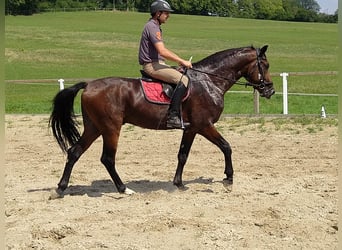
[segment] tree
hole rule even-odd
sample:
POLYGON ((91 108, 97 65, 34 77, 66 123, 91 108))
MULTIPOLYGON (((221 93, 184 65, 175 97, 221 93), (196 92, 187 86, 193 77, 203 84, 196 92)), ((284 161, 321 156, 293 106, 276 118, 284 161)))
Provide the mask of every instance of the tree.
POLYGON ((237 0, 236 3, 237 3, 238 13, 238 17, 247 18, 256 18, 256 14, 254 6, 255 2, 254 0, 237 0))
POLYGON ((315 12, 311 10, 303 9, 299 9, 294 18, 294 21, 307 22, 314 22, 318 21, 318 14, 315 12))
POLYGON ((317 13, 320 11, 320 7, 318 3, 314 0, 299 0, 299 3, 301 7, 305 10, 311 11, 317 13))
POLYGON ((39 11, 38 6, 38 4, 39 0, 5 0, 5 14, 18 15, 31 15, 38 12, 39 11))
POLYGON ((152 2, 153 1, 140 0, 136 0, 135 3, 135 7, 136 7, 138 11, 143 12, 149 12, 150 6, 152 2))
POLYGON ((329 15, 324 13, 319 13, 319 17, 318 15, 319 20, 318 20, 319 22, 328 23, 337 23, 338 21, 338 11, 337 9, 333 15, 329 15))
POLYGON ((277 16, 281 14, 283 11, 282 0, 257 0, 259 1, 255 1, 256 17, 256 18, 261 19, 277 19, 277 16))
MULTIPOLYGON (((209 15, 228 16, 246 18, 268 19, 294 21, 317 22, 337 22, 338 17, 337 13, 330 15, 319 13, 320 7, 316 0, 168 0, 175 13, 195 15, 209 15)), ((5 0, 6 5, 5 10, 6 15, 31 15, 38 12, 54 8, 58 9, 93 8, 112 8, 115 1, 115 8, 119 10, 137 10, 143 12, 149 12, 151 4, 154 0, 5 0)))
POLYGON ((295 19, 296 14, 300 8, 301 8, 299 3, 298 0, 282 0, 283 10, 284 8, 284 14, 282 18, 279 19, 281 20, 285 20, 290 21, 295 19))

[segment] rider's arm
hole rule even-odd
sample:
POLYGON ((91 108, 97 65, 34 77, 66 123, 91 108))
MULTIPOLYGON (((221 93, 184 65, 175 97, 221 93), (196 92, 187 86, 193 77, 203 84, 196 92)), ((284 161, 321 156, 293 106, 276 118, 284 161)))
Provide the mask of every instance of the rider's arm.
POLYGON ((181 58, 177 55, 165 47, 163 42, 158 42, 154 44, 154 45, 159 54, 163 57, 167 59, 175 62, 179 64, 180 65, 184 66, 188 68, 191 68, 192 66, 191 62, 187 60, 185 60, 181 58))

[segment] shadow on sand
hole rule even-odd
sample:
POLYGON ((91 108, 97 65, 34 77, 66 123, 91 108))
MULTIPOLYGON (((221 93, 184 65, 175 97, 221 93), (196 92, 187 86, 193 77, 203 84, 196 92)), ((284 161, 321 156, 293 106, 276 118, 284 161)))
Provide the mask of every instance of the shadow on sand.
MULTIPOLYGON (((175 186, 172 181, 159 181, 139 180, 133 181, 126 183, 127 187, 133 190, 137 193, 148 193, 161 190, 170 193, 174 192, 178 190, 186 190, 188 189, 187 185, 196 184, 205 184, 209 187, 201 191, 206 192, 212 192, 209 186, 214 182, 212 178, 208 179, 206 178, 200 177, 193 180, 183 182, 185 186, 184 188, 180 189, 175 186)), ((71 185, 64 191, 63 196, 68 195, 72 196, 77 195, 81 196, 86 195, 90 197, 100 197, 106 194, 111 194, 118 193, 115 186, 111 180, 107 179, 105 180, 97 180, 92 182, 91 185, 71 185)), ((56 188, 44 188, 40 189, 31 189, 27 192, 49 192, 56 188)))

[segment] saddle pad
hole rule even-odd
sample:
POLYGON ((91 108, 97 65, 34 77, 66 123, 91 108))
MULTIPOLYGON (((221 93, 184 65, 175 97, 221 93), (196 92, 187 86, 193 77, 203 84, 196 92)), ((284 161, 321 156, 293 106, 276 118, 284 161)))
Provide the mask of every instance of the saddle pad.
MULTIPOLYGON (((163 88, 161 83, 159 82, 143 81, 145 80, 141 79, 140 80, 144 95, 147 101, 158 104, 170 104, 170 98, 163 92, 163 88)), ((189 95, 189 90, 183 99, 183 102, 189 95)))

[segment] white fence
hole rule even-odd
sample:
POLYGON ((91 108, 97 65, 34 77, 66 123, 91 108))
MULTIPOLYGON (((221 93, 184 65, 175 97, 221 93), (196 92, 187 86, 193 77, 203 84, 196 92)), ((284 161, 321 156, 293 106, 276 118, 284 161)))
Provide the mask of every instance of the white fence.
MULTIPOLYGON (((282 90, 283 100, 283 114, 286 115, 288 114, 288 95, 316 96, 324 96, 337 97, 337 94, 324 94, 302 93, 288 93, 288 76, 304 76, 321 75, 319 76, 326 75, 337 75, 337 71, 321 71, 319 72, 295 72, 271 73, 271 76, 274 77, 278 76, 282 77, 282 90)), ((51 79, 17 80, 6 80, 5 83, 27 83, 25 84, 34 83, 47 83, 58 82, 60 90, 64 89, 64 82, 68 82, 70 83, 82 81, 88 81, 94 79, 88 79, 73 78, 69 79, 51 79)), ((254 93, 254 113, 259 115, 259 94, 256 90, 254 93)), ((233 91, 236 92, 245 93, 251 93, 246 91, 233 91)), ((322 107, 322 112, 325 113, 323 105, 322 107)))
MULTIPOLYGON (((328 72, 304 72, 288 73, 284 72, 280 74, 278 74, 282 77, 283 95, 283 114, 287 115, 288 113, 288 84, 287 77, 291 75, 303 76, 306 75, 337 75, 337 72, 335 71, 330 71, 328 72)), ((339 96, 336 94, 319 94, 319 96, 339 96)), ((323 105, 321 110, 322 116, 326 117, 324 107, 323 105)), ((302 95, 308 95, 310 94, 301 93, 297 93, 295 94, 302 95)), ((309 95, 314 95, 318 96, 318 94, 311 94, 309 95)))
MULTIPOLYGON (((322 75, 337 75, 337 71, 322 71, 320 72, 294 72, 286 73, 288 72, 278 73, 272 73, 271 76, 278 76, 282 77, 282 90, 283 90, 281 94, 283 95, 283 113, 284 115, 288 115, 288 95, 293 95, 312 96, 331 96, 336 97, 339 95, 335 94, 324 94, 302 93, 289 93, 288 90, 288 79, 287 79, 290 75, 293 76, 308 76, 317 75, 315 76, 322 75)), ((254 94, 254 112, 259 115, 259 93, 256 91, 254 94)), ((322 106, 322 110, 321 112, 325 114, 324 106, 322 106)))

